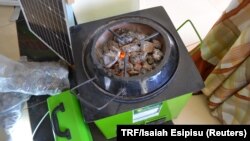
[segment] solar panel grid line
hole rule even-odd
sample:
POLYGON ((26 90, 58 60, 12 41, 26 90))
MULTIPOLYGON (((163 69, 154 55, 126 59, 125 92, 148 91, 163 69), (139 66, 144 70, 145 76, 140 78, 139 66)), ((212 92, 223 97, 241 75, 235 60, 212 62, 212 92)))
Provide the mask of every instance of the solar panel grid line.
MULTIPOLYGON (((68 48, 69 46, 70 45, 66 42, 64 41, 68 41, 68 39, 63 33, 63 36, 60 36, 60 39, 56 33, 52 33, 55 34, 56 38, 59 38, 57 39, 61 40, 62 44, 63 42, 68 48)), ((64 51, 63 49, 63 54, 67 56, 69 58, 70 57, 68 53, 68 51, 64 51)), ((62 26, 61 24, 61 28, 62 30, 66 28, 63 28, 67 26, 62 26)), ((60 33, 62 33, 66 32, 64 31, 62 32, 60 33)), ((62 23, 60 22, 59 22, 60 24, 62 23)), ((55 5, 54 7, 56 7, 55 5)), ((48 9, 49 11, 49 8, 48 9)), ((56 17, 55 16, 55 18, 56 18, 56 17)), ((65 20, 65 19, 64 18, 64 20, 65 20)))
POLYGON ((57 14, 61 17, 66 17, 64 16, 64 12, 63 12, 58 8, 60 7, 56 7, 55 4, 56 2, 57 4, 58 0, 42 0, 44 1, 39 1, 44 4, 54 12, 56 13, 54 14, 57 14), (53 4, 48 3, 50 2, 53 4))
MULTIPOLYGON (((42 16, 43 14, 47 20, 46 25, 48 27, 52 27, 52 28, 52 29, 50 29, 48 30, 49 38, 51 38, 50 42, 51 41, 52 41, 51 44, 54 48, 56 51, 61 52, 63 51, 59 49, 61 48, 57 46, 58 42, 55 37, 55 36, 50 34, 53 32, 53 28, 52 26, 53 26, 51 23, 51 16, 47 11, 43 11, 43 12, 42 16)), ((43 9, 46 8, 45 6, 43 9)))
MULTIPOLYGON (((55 33, 56 35, 57 40, 58 39, 57 41, 58 43, 58 47, 60 48, 65 45, 61 43, 63 42, 61 42, 63 40, 55 33), (60 41, 58 41, 58 40, 62 40, 60 41)), ((57 28, 58 28, 58 23, 54 23, 56 24, 56 30, 59 31, 57 28)), ((62 49, 62 53, 65 54, 66 52, 66 51, 62 49)))
MULTIPOLYGON (((60 54, 52 48, 50 48, 60 59, 64 61, 69 65, 70 65, 72 64, 68 62, 70 61, 66 60, 63 56, 60 55, 62 54, 60 54)), ((47 42, 44 41, 41 37, 37 36, 37 38, 43 42, 46 46, 49 46, 47 42)), ((31 30, 31 33, 36 34, 35 32, 31 30)))
POLYGON ((38 34, 40 36, 51 46, 51 42, 49 34, 47 32, 46 33, 44 29, 46 28, 45 22, 42 20, 39 21, 39 19, 44 19, 45 17, 45 16, 42 11, 40 7, 36 5, 38 4, 34 3, 34 1, 30 1, 30 7, 34 8, 33 9, 32 11, 34 12, 34 15, 37 15, 32 17, 35 19, 35 23, 38 25, 40 24, 43 26, 37 26, 39 27, 33 26, 30 27, 37 33, 35 34, 38 34))
MULTIPOLYGON (((46 42, 51 46, 50 38, 49 33, 47 33, 45 29, 46 27, 45 23, 47 23, 43 20, 40 21, 43 26, 40 26, 41 35, 40 36, 44 39, 45 39, 46 42)), ((39 5, 38 7, 38 11, 41 11, 37 13, 39 19, 45 19, 46 17, 42 11, 42 9, 39 5)), ((57 51, 56 48, 55 49, 54 47, 55 51, 57 51)))
MULTIPOLYGON (((57 43, 59 43, 58 46, 60 48, 64 47, 65 45, 64 41, 63 43, 61 39, 61 38, 56 36, 56 37, 58 40, 56 41, 61 40, 61 41, 57 43)), ((67 52, 68 48, 68 47, 62 50, 62 54, 68 58, 69 57, 66 52, 67 52)))
MULTIPOLYGON (((64 45, 68 46, 70 45, 66 42, 64 41, 68 41, 66 39, 67 37, 62 33, 64 32, 59 30, 58 32, 61 34, 51 33, 55 35, 54 36, 64 44, 64 45)), ((59 21, 59 24, 56 25, 59 27, 63 27, 59 21)))
POLYGON ((54 6, 58 4, 55 4, 59 1, 55 0, 53 2, 53 4, 55 9, 55 13, 56 11, 60 16, 61 17, 65 17, 64 15, 64 11, 63 13, 59 8, 59 7, 54 6))
MULTIPOLYGON (((69 12, 66 8, 66 3, 65 2, 61 4, 63 4, 63 7, 64 15, 68 15, 67 11, 68 12, 69 12)), ((70 35, 70 30, 68 29, 70 29, 69 26, 70 25, 66 25, 68 28, 66 28, 66 32, 70 35)), ((68 18, 65 18, 66 22, 63 24, 70 23, 68 18)), ((70 44, 71 46, 71 38, 68 38, 70 44)), ((72 49, 72 46, 69 47, 72 49)), ((70 19, 73 20, 75 19, 70 19)), ((73 54, 72 53, 72 55, 73 55, 73 54)), ((71 57, 72 57, 72 56, 71 55, 71 57)))
MULTIPOLYGON (((31 28, 36 32, 37 32, 43 36, 45 36, 42 34, 45 34, 41 32, 44 31, 40 29, 43 27, 37 26, 39 27, 35 27, 35 25, 31 25, 31 28)), ((41 19, 39 18, 41 17, 37 17, 37 15, 36 17, 32 15, 31 17, 33 21, 33 22, 37 24, 38 21, 37 18, 41 19)), ((37 13, 37 11, 39 10, 34 7, 33 6, 31 11, 33 11, 37 13)), ((36 15, 38 14, 34 14, 36 15)), ((30 4, 30 3, 29 2, 29 4, 30 4)), ((28 6, 28 5, 27 4, 27 6, 28 6)))
POLYGON ((31 21, 32 20, 34 24, 31 24, 30 28, 35 31, 38 35, 43 37, 45 40, 46 41, 48 41, 48 39, 44 38, 49 36, 47 36, 42 34, 47 34, 45 33, 41 33, 45 30, 41 29, 44 27, 39 26, 35 26, 39 24, 39 21, 38 20, 42 18, 38 16, 39 14, 40 15, 38 11, 39 11, 37 7, 33 4, 32 5, 33 1, 30 1, 30 4, 29 1, 27 6, 29 6, 31 10, 30 12, 34 12, 34 15, 32 13, 31 17, 31 21), (38 34, 40 33, 41 35, 38 34), (35 15, 37 16, 33 16, 35 15))
MULTIPOLYGON (((58 47, 58 43, 60 43, 55 36, 54 34, 53 36, 53 31, 52 30, 54 29, 51 29, 47 32, 49 32, 49 34, 52 39, 53 40, 51 40, 53 45, 52 45, 56 50, 57 48, 57 51, 61 53, 63 55, 64 55, 63 51, 60 47, 59 45, 58 47)), ((47 13, 46 12, 46 17, 50 20, 51 20, 50 17, 51 16, 47 13)), ((48 22, 46 23, 49 24, 49 27, 54 26, 52 24, 54 23, 48 22)))
MULTIPOLYGON (((57 12, 54 6, 52 9, 51 6, 49 6, 46 4, 38 0, 39 3, 44 6, 49 10, 54 13, 56 15, 63 19, 65 19, 62 14, 58 14, 61 13, 59 10, 57 12), (52 10, 50 10, 50 9, 51 9, 52 10)), ((51 0, 53 1, 55 0, 51 0)))
MULTIPOLYGON (((69 33, 69 28, 66 24, 67 23, 68 23, 67 19, 65 17, 65 21, 67 22, 63 22, 61 23, 66 25, 62 25, 62 26, 66 26, 68 28, 63 28, 64 32, 62 33, 68 33, 69 36, 70 31, 69 33)), ((64 8, 66 7, 65 4, 66 3, 56 3, 60 5, 61 4, 63 5, 61 5, 63 9, 62 10, 64 11, 64 15, 67 15, 66 11, 68 11, 64 8)), ((71 60, 73 61, 73 56, 72 58, 73 54, 73 53, 69 51, 67 51, 68 54, 71 60)), ((66 38, 66 41, 70 44, 71 44, 70 38, 66 38)), ((72 49, 71 46, 69 46, 70 48, 69 47, 70 51, 72 49)))
MULTIPOLYGON (((30 18, 30 22, 31 21, 34 23, 38 24, 37 18, 41 19, 40 14, 38 13, 41 13, 36 11, 39 11, 39 7, 35 7, 37 9, 32 9, 32 12, 34 12, 36 16, 35 18, 32 14, 32 18, 30 18)), ((31 27, 31 29, 35 31, 40 36, 45 37, 47 36, 44 36, 42 32, 39 31, 45 31, 40 29, 42 29, 41 25, 40 27, 39 25, 37 29, 37 25, 36 27, 35 24, 33 24, 29 27, 31 27)), ((34 8, 34 7, 34 3, 32 7, 30 5, 30 8, 34 8)), ((45 38, 46 42, 47 41, 49 40, 45 38)), ((43 22, 42 25, 44 25, 43 22)))
MULTIPOLYGON (((73 56, 72 58, 73 54, 71 50, 72 49, 71 45, 70 47, 71 43, 69 36, 70 35, 69 32, 70 34, 69 29, 69 28, 67 24, 68 22, 66 17, 65 20, 67 22, 61 22, 61 24, 66 24, 61 26, 68 27, 66 28, 61 28, 63 29, 63 33, 66 33, 68 34, 67 38, 65 35, 65 34, 64 35, 66 39, 67 43, 69 43, 69 47, 70 48, 66 48, 68 49, 66 50, 68 54, 70 60, 73 62, 73 56)), ((57 0, 57 4, 59 5, 61 11, 62 10, 64 13, 64 15, 67 15, 66 11, 68 10, 65 9, 66 5, 65 7, 65 2, 61 2, 60 4, 59 0, 57 0)))
MULTIPOLYGON (((29 16, 30 18, 31 19, 27 21, 30 21, 32 22, 30 23, 31 25, 28 24, 29 28, 33 34, 35 34, 41 41, 41 38, 35 33, 34 32, 32 29, 32 26, 34 30, 37 30, 36 25, 37 22, 33 19, 32 20, 31 16, 29 16)), ((61 60, 64 60, 68 63, 65 59, 60 56, 56 51, 51 48, 52 52, 53 51, 63 59, 61 60)), ((46 43, 43 39, 42 42, 46 44, 48 47, 48 43, 46 43)), ((27 16, 26 18, 25 16, 26 22, 27 20, 27 16)), ((23 12, 24 10, 22 6, 23 12)), ((34 10, 31 11, 34 12, 34 10)), ((30 4, 29 1, 28 3, 30 4)), ((28 7, 29 5, 26 6, 28 7)), ((29 8, 26 8, 26 10, 27 9, 29 8)), ((46 40, 48 40, 47 38, 46 40)))
MULTIPOLYGON (((53 27, 52 31, 55 35, 56 33, 54 32, 58 31, 56 24, 54 20, 55 20, 55 17, 53 15, 49 15, 52 17, 50 17, 52 21, 52 25, 53 27), (53 31, 53 29, 55 30, 57 31, 53 31)), ((64 50, 60 48, 60 42, 58 40, 54 40, 57 42, 55 43, 56 49, 57 47, 60 52, 64 52, 64 50)), ((52 6, 53 6, 53 5, 52 4, 52 6)))
MULTIPOLYGON (((61 49, 62 47, 66 45, 63 41, 62 43, 62 39, 56 34, 55 36, 57 39, 57 41, 58 45, 57 43, 59 49, 60 48, 62 51, 61 52, 64 57, 65 55, 67 59, 68 57, 68 55, 66 53, 67 48, 65 49, 61 49), (59 40, 60 40, 60 41, 59 42, 59 40)), ((57 26, 58 26, 58 25, 57 24, 57 26)))
MULTIPOLYGON (((56 39, 55 38, 57 37, 53 36, 54 39, 53 39, 55 42, 55 49, 56 47, 59 51, 60 52, 64 53, 64 50, 60 48, 59 44, 61 43, 56 39)), ((54 35, 55 34, 53 30, 54 29, 56 28, 55 23, 53 21, 54 18, 53 17, 52 18, 50 14, 50 18, 52 21, 52 25, 53 29, 51 29, 51 31, 54 35)))
POLYGON ((63 16, 64 18, 65 16, 65 11, 64 10, 66 9, 63 8, 66 0, 56 0, 58 5, 58 8, 61 14, 62 12, 63 16), (62 3, 62 1, 63 1, 63 2, 62 3))
POLYGON ((55 51, 56 50, 57 51, 53 43, 54 43, 53 36, 54 35, 51 35, 49 27, 50 27, 48 17, 48 15, 46 11, 42 10, 41 14, 44 15, 44 20, 43 18, 44 22, 46 17, 46 23, 45 21, 43 25, 44 27, 44 31, 46 31, 48 36, 48 41, 49 45, 53 47, 55 51))
POLYGON ((24 16, 29 28, 32 33, 36 36, 57 55, 63 60, 70 65, 73 64, 73 60, 71 42, 69 35, 69 30, 68 21, 65 15, 67 15, 64 0, 29 0, 20 0, 21 4, 21 8, 24 13, 24 16))
MULTIPOLYGON (((42 24, 40 26, 42 31, 44 31, 45 35, 44 37, 46 42, 51 46, 51 43, 50 34, 47 32, 45 30, 47 26, 47 24, 46 26, 47 22, 44 22, 45 16, 47 19, 47 17, 44 13, 42 8, 36 4, 33 3, 32 5, 35 7, 37 7, 38 10, 39 8, 39 14, 37 9, 37 13, 36 11, 35 15, 36 13, 36 17, 40 15, 42 15, 38 18, 41 20, 39 24, 42 24)), ((42 37, 41 34, 40 36, 42 37)), ((32 2, 34 2, 33 0, 32 2)))
MULTIPOLYGON (((65 25, 66 26, 62 25, 62 24, 66 22, 62 21, 64 22, 60 22, 61 20, 60 19, 58 20, 59 22, 57 23, 61 23, 58 25, 62 26, 59 28, 64 31, 62 31, 58 32, 62 34, 58 34, 61 35, 61 39, 60 37, 59 40, 62 40, 60 41, 66 45, 62 45, 60 46, 64 46, 68 47, 64 49, 66 50, 62 50, 65 52, 62 52, 64 56, 65 56, 70 59, 71 59, 69 53, 68 54, 69 50, 68 52, 69 48, 68 50, 69 46, 69 41, 67 35, 66 37, 64 33, 66 33, 65 28, 66 27, 67 30, 67 26, 65 25)), ((57 5, 58 3, 57 7, 59 7, 59 4, 57 0, 57 5)), ((60 9, 62 10, 62 8, 57 8, 60 9)), ((57 33, 56 36, 58 38, 57 33)), ((57 17, 56 15, 55 17, 57 17)), ((60 18, 62 17, 58 17, 60 18)))
MULTIPOLYGON (((63 27, 60 29, 63 30, 61 33, 65 33, 63 26, 61 22, 58 22, 61 24, 59 26, 63 27)), ((62 39, 66 40, 67 42, 65 35, 63 35, 65 34, 61 35, 62 39)), ((58 3, 56 3, 58 7, 59 7, 58 3)), ((65 19, 64 18, 64 20, 65 20, 65 19)))

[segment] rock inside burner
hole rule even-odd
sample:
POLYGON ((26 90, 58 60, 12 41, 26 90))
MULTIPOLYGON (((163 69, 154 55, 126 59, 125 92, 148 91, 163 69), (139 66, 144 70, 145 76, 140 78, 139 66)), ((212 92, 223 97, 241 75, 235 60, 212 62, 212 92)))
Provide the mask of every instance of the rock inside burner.
POLYGON ((149 65, 146 60, 143 64, 143 68, 147 70, 148 71, 152 70, 152 65, 149 65))
POLYGON ((141 50, 144 52, 148 53, 152 53, 154 51, 154 47, 155 48, 153 43, 146 41, 142 41, 141 46, 141 50))
POLYGON ((157 49, 161 49, 161 45, 160 41, 154 39, 153 42, 154 47, 157 49))
POLYGON ((131 52, 133 52, 140 51, 140 47, 137 45, 139 44, 133 43, 129 44, 128 44, 124 46, 122 46, 122 50, 128 53, 131 52))
POLYGON ((138 75, 139 73, 139 71, 132 70, 128 72, 131 76, 138 75))
POLYGON ((155 49, 153 52, 153 56, 154 60, 159 61, 160 61, 163 56, 163 54, 159 49, 155 49))
POLYGON ((134 66, 134 70, 139 71, 140 71, 142 67, 141 63, 136 63, 134 66))
POLYGON ((147 55, 147 60, 148 64, 152 65, 154 63, 154 59, 150 54, 148 57, 147 55))
POLYGON ((109 39, 106 44, 102 47, 98 48, 97 55, 101 64, 103 64, 105 71, 110 75, 125 77, 132 76, 136 76, 141 74, 145 74, 153 70, 159 64, 163 57, 162 44, 158 38, 154 37, 149 39, 150 34, 146 34, 126 29, 118 29, 113 31, 115 32, 113 38, 109 39))

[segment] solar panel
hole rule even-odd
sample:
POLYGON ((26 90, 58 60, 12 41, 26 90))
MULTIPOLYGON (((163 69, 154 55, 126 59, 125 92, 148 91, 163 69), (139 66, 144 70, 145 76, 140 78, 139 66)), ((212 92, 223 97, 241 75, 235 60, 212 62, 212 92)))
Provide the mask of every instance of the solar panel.
POLYGON ((73 61, 71 43, 69 31, 69 23, 70 23, 67 11, 67 6, 65 2, 65 0, 20 0, 22 10, 24 14, 26 21, 31 32, 36 36, 53 51, 63 60, 67 62, 69 64, 73 64, 73 61))

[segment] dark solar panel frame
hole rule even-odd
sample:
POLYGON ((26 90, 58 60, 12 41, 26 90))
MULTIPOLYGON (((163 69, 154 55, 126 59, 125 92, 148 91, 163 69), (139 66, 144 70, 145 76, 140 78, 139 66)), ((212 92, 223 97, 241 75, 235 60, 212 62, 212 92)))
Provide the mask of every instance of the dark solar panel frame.
POLYGON ((69 27, 68 20, 66 15, 67 15, 65 0, 20 0, 21 8, 24 14, 25 19, 31 32, 38 38, 56 54, 63 60, 67 62, 69 64, 73 64, 73 60, 71 43, 69 31, 69 27))

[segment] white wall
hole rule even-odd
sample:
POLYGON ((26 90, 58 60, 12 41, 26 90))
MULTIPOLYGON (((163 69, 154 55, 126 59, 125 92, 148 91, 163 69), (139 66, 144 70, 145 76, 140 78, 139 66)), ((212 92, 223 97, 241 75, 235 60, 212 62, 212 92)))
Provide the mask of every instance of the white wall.
MULTIPOLYGON (((204 38, 207 33, 211 28, 212 26, 221 15, 224 10, 228 5, 231 1, 232 0, 140 0, 140 9, 143 9, 156 6, 163 6, 169 15, 176 28, 178 28, 185 20, 190 19, 194 24, 197 29, 203 38, 204 38)), ((181 29, 180 30, 179 32, 186 46, 191 44, 199 41, 195 33, 189 24, 186 25, 186 26, 181 29)))
POLYGON ((78 24, 99 19, 121 14, 137 10, 139 9, 139 0, 75 0, 75 2, 72 6, 74 10, 76 18, 77 18, 78 24))

